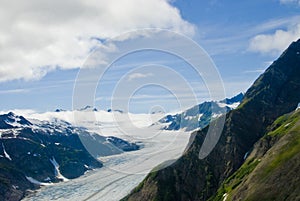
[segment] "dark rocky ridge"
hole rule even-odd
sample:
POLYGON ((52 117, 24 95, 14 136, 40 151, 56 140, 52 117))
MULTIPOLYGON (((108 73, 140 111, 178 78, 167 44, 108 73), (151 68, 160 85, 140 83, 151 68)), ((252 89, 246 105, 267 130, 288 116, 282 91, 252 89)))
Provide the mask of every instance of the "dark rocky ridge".
POLYGON ((226 115, 226 120, 222 135, 213 151, 203 160, 198 160, 198 154, 208 128, 207 127, 200 131, 193 133, 195 139, 190 147, 181 158, 172 165, 160 171, 150 173, 140 185, 128 196, 123 200, 141 200, 188 201, 207 200, 215 194, 225 179, 229 178, 234 172, 240 168, 244 161, 245 153, 252 149, 253 145, 267 132, 267 127, 271 125, 276 118, 295 109, 300 101, 300 39, 296 42, 293 42, 289 47, 254 83, 247 91, 243 100, 239 107, 226 115))

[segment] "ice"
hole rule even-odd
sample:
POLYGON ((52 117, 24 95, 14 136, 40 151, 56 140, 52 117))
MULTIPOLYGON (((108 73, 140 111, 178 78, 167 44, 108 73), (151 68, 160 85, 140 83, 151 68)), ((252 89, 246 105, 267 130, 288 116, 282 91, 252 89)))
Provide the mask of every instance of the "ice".
MULTIPOLYGON (((93 200, 102 201, 119 200, 125 196, 144 179, 147 174, 155 167, 165 161, 175 160, 181 156, 187 145, 191 133, 182 130, 176 131, 170 131, 162 130, 160 125, 149 126, 155 123, 161 118, 160 114, 137 114, 100 111, 93 112, 69 111, 38 113, 28 110, 15 112, 29 119, 35 125, 40 124, 40 121, 47 121, 62 125, 64 120, 78 126, 87 128, 87 130, 103 136, 113 136, 121 138, 128 141, 143 144, 143 146, 140 150, 122 153, 122 154, 99 158, 103 163, 103 167, 98 169, 88 171, 81 177, 52 185, 42 183, 29 177, 27 179, 40 185, 45 185, 35 193, 23 199, 26 200, 93 200)), ((54 167, 57 178, 63 178, 59 170, 59 165, 53 157, 50 160, 54 167)))
MULTIPOLYGON (((189 138, 189 134, 182 131, 162 131, 157 128, 155 130, 151 129, 146 133, 140 133, 140 138, 145 147, 140 150, 131 152, 126 152, 122 154, 99 158, 103 163, 105 167, 91 171, 79 178, 50 186, 44 187, 34 194, 24 199, 25 200, 78 200, 113 201, 121 199, 125 196, 135 187, 139 184, 152 169, 166 160, 175 159, 181 156, 185 148, 189 138), (156 132, 154 136, 152 132, 156 132)), ((109 133, 115 129, 107 127, 107 130, 103 130, 104 133, 109 133)), ((139 136, 133 136, 136 138, 139 136)))

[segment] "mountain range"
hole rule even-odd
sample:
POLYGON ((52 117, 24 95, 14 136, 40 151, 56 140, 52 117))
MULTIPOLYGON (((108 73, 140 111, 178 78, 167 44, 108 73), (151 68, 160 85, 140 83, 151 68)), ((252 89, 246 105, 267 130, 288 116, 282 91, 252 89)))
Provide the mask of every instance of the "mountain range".
POLYGON ((182 129, 186 131, 191 131, 196 129, 200 129, 206 127, 213 120, 235 108, 239 105, 242 100, 244 96, 243 93, 239 93, 239 94, 231 98, 227 98, 223 100, 219 101, 207 101, 190 108, 183 112, 173 115, 168 115, 163 118, 159 120, 159 123, 163 125, 163 129, 168 130, 177 130, 182 129))
POLYGON ((199 159, 199 152, 208 130, 209 126, 192 133, 191 145, 177 161, 168 167, 157 171, 153 170, 124 200, 134 201, 139 200, 174 201, 227 200, 300 200, 299 188, 300 184, 299 171, 300 167, 299 160, 300 152, 299 139, 300 131, 299 110, 295 111, 300 101, 300 39, 288 47, 277 60, 273 62, 270 66, 253 84, 246 92, 240 105, 235 109, 227 113, 224 127, 220 138, 217 144, 210 154, 205 159, 199 159))
POLYGON ((96 160, 97 157, 119 154, 125 151, 131 151, 139 149, 139 144, 131 143, 116 137, 105 137, 88 131, 84 128, 80 127, 76 127, 65 121, 57 119, 50 121, 41 121, 34 119, 28 120, 11 112, 9 113, 0 115, 0 200, 20 200, 26 193, 30 189, 35 189, 42 185, 50 185, 57 182, 76 178, 84 174, 86 171, 103 167, 101 161, 96 160), (85 146, 89 146, 89 153, 86 149, 85 146))

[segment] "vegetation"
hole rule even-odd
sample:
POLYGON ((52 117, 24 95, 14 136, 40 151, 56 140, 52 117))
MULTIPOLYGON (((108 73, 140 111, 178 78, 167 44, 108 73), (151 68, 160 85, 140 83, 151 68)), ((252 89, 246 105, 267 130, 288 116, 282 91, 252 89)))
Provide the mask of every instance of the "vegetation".
MULTIPOLYGON (((271 131, 266 136, 272 137, 271 138, 272 143, 267 153, 263 154, 263 158, 258 158, 253 155, 249 158, 246 161, 233 175, 226 179, 218 190, 215 196, 211 197, 209 201, 219 201, 224 199, 224 195, 226 195, 226 201, 238 199, 247 200, 255 200, 259 199, 268 200, 293 200, 294 198, 289 198, 294 192, 282 194, 282 190, 278 186, 287 185, 295 177, 294 173, 284 175, 284 177, 280 177, 283 171, 293 167, 289 164, 293 164, 296 169, 299 169, 300 163, 290 161, 298 161, 297 157, 300 158, 300 110, 292 113, 286 114, 278 118, 271 127, 271 131), (269 192, 265 192, 265 186, 272 186, 269 192), (248 189, 246 194, 242 189, 248 189), (270 183, 271 180, 274 183, 270 183), (261 192, 264 195, 260 195, 261 192)), ((262 152, 263 147, 257 145, 256 152, 262 152)), ((263 145, 262 141, 266 140, 266 138, 262 138, 257 144, 263 145)), ((298 185, 300 181, 298 181, 293 185, 298 185)))

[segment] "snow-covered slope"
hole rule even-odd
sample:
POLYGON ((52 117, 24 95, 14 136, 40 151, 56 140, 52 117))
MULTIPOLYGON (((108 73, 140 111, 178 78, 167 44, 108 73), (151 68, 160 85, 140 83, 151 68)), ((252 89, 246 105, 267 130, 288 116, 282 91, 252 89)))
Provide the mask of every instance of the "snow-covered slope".
POLYGON ((216 118, 220 116, 237 107, 243 98, 243 94, 241 93, 231 98, 227 98, 223 100, 219 101, 211 101, 202 103, 191 108, 181 113, 173 115, 168 115, 161 119, 155 124, 162 124, 164 130, 177 130, 181 129, 187 131, 191 131, 196 129, 203 128, 209 124, 211 120, 216 118))
MULTIPOLYGON (((108 137, 102 136, 97 133, 90 132, 85 128, 73 125, 61 119, 55 118, 41 120, 33 119, 34 115, 32 115, 30 120, 12 112, 0 114, 0 191, 5 193, 0 193, 0 201, 3 196, 8 196, 13 193, 16 193, 18 198, 22 197, 27 189, 33 189, 41 185, 49 185, 61 181, 65 181, 76 178, 93 169, 102 167, 102 163, 95 158, 102 156, 109 156, 139 149, 139 145, 124 140, 116 137, 108 137), (89 147, 88 152, 86 146, 89 147)), ((42 116, 42 114, 35 114, 42 116)))

